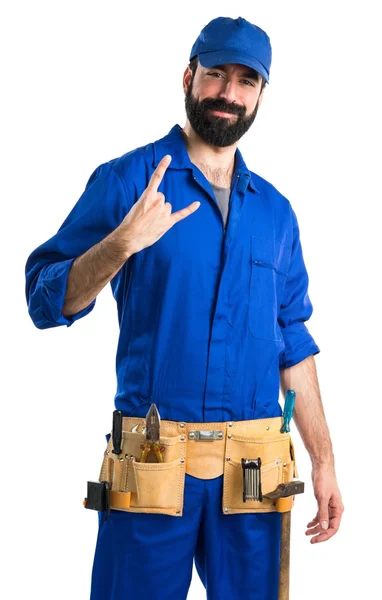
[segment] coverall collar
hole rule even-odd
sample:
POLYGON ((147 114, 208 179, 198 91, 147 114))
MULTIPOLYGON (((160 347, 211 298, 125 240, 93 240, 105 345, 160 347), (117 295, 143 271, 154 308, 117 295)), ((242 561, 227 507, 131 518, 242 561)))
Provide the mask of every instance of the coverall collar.
MULTIPOLYGON (((166 136, 154 142, 154 168, 156 168, 160 161, 166 154, 170 154, 172 158, 169 169, 192 169, 195 168, 188 155, 185 142, 182 133, 182 129, 179 124, 175 124, 166 136)), ((259 194, 260 192, 255 186, 250 172, 246 165, 242 155, 237 147, 235 154, 235 168, 234 175, 245 175, 248 181, 248 186, 254 191, 259 194)))

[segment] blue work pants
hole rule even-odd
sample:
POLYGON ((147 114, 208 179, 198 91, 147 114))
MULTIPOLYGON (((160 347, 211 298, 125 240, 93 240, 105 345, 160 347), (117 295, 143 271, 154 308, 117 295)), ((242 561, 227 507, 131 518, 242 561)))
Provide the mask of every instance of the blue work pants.
POLYGON ((226 515, 222 513, 222 490, 223 476, 208 480, 199 479, 186 474, 185 483, 183 516, 179 517, 160 514, 130 513, 125 511, 111 510, 109 517, 105 522, 105 512, 99 512, 99 528, 92 572, 91 600, 126 600, 130 598, 137 600, 185 600, 191 583, 193 560, 206 592, 206 600, 277 600, 280 547, 281 517, 279 513, 251 513, 226 515))

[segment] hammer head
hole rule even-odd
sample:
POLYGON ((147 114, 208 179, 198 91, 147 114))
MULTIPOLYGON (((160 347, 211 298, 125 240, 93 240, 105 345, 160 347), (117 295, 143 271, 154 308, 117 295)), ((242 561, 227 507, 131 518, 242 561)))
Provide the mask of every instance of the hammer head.
POLYGON ((264 497, 272 500, 276 500, 279 498, 283 498, 296 495, 304 492, 304 482, 298 480, 294 480, 286 483, 281 483, 275 490, 264 495, 264 497))

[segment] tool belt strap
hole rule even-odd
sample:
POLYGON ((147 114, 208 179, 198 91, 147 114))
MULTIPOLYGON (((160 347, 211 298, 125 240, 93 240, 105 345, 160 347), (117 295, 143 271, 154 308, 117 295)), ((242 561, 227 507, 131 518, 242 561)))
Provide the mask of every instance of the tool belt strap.
MULTIPOLYGON (((283 417, 238 421, 216 422, 180 422, 160 419, 160 438, 171 444, 171 439, 175 443, 179 440, 186 443, 186 473, 195 477, 205 479, 215 478, 223 474, 227 438, 238 438, 251 440, 260 439, 266 443, 268 436, 270 441, 277 435, 284 436, 280 432, 283 422, 283 417)), ((127 435, 131 442, 133 427, 137 433, 141 433, 142 429, 145 425, 145 418, 129 417, 123 417, 122 431, 123 437, 127 435)), ((155 457, 150 457, 147 462, 155 462, 155 457)))

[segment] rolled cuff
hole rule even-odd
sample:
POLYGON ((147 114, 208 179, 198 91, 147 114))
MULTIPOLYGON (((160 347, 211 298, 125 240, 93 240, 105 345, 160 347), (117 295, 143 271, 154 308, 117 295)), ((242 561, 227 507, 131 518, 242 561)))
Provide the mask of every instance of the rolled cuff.
MULTIPOLYGON (((44 266, 40 275, 38 283, 40 301, 39 314, 31 315, 34 322, 37 327, 42 329, 50 327, 65 325, 69 327, 77 320, 89 313, 94 307, 96 300, 95 298, 87 307, 75 314, 67 317, 63 316, 62 311, 65 298, 68 277, 71 266, 75 259, 73 258, 44 266)), ((38 294, 38 289, 34 292, 38 294)))
POLYGON ((281 330, 285 344, 284 350, 280 353, 279 360, 279 368, 281 369, 288 368, 300 362, 309 356, 318 354, 320 350, 304 323, 299 322, 281 330))

